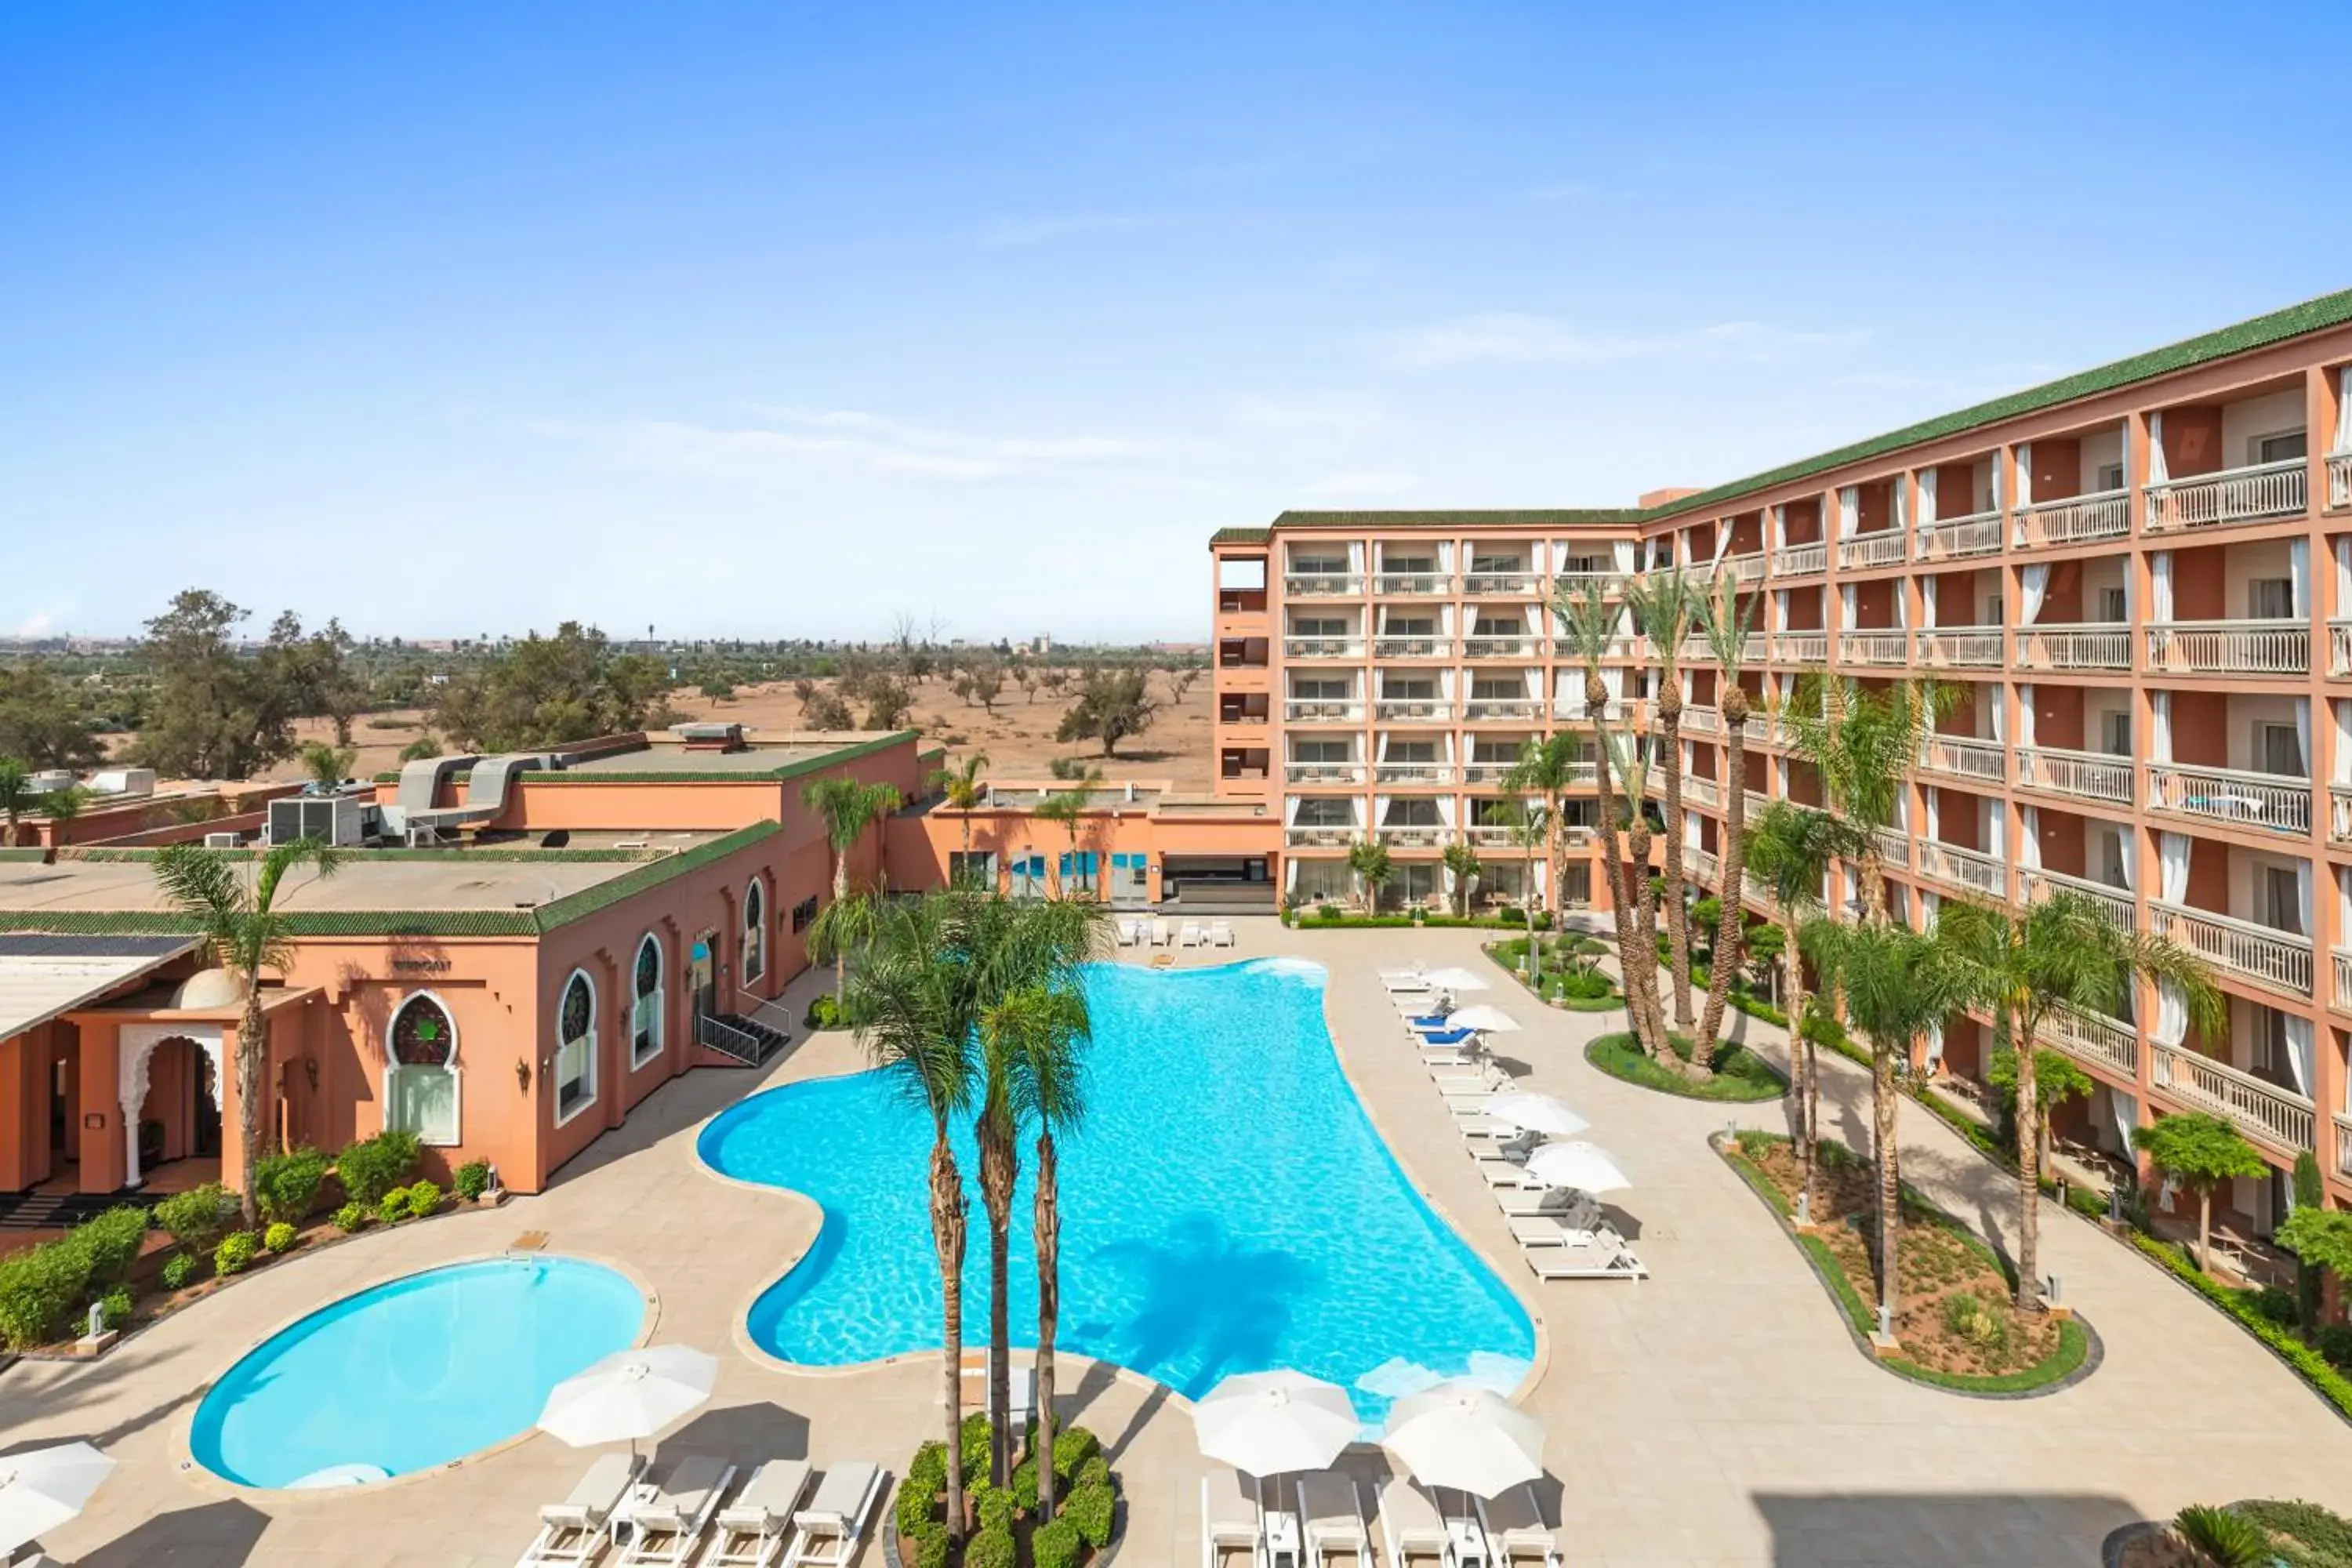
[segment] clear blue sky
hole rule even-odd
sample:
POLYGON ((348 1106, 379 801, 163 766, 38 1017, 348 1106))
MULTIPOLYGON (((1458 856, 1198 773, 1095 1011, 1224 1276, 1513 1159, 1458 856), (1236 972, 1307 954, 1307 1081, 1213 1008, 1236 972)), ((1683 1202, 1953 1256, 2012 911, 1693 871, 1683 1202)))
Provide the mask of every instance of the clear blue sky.
POLYGON ((2337 3, 2273 5, 2247 26, 2207 6, 1824 5, 1767 19, 1718 6, 940 7, 697 4, 100 5, 21 0, 0 16, 0 630, 128 631, 183 584, 384 635, 472 635, 589 618, 619 634, 880 636, 903 609, 969 636, 1202 637, 1208 533, 1297 506, 1621 504, 1652 486, 1717 481, 1978 398, 2352 283, 2337 3))

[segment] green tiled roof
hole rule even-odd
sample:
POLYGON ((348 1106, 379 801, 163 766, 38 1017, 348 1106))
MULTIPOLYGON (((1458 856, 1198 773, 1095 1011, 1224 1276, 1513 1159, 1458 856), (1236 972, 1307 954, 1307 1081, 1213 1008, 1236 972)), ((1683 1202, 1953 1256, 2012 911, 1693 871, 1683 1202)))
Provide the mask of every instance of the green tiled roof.
POLYGON ((1223 544, 1261 544, 1268 542, 1272 534, 1272 529, 1262 527, 1232 527, 1218 530, 1211 538, 1212 547, 1223 544))
POLYGON ((1635 524, 1654 514, 1640 508, 1617 509, 1507 509, 1362 510, 1286 510, 1274 521, 1275 529, 1326 527, 1393 529, 1438 528, 1516 528, 1546 529, 1575 525, 1635 524))
POLYGON ((531 912, 541 931, 550 931, 593 914, 670 879, 701 868, 783 831, 781 823, 764 820, 730 833, 675 856, 639 867, 613 879, 545 904, 531 912))

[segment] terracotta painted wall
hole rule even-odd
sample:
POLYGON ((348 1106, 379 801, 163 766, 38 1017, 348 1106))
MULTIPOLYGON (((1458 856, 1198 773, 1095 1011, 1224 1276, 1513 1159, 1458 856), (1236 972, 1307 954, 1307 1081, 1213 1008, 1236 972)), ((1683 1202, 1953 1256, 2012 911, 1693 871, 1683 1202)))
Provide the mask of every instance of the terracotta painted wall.
POLYGON ((2035 738, 2037 744, 2053 749, 2084 750, 2084 690, 2078 687, 2042 683, 2032 687, 2035 716, 2035 738))
POLYGON ((2214 471, 2229 466, 2222 451, 2222 413, 2219 405, 2189 405, 2166 409, 2163 414, 2163 443, 2169 477, 2176 479, 2191 475, 2214 471))

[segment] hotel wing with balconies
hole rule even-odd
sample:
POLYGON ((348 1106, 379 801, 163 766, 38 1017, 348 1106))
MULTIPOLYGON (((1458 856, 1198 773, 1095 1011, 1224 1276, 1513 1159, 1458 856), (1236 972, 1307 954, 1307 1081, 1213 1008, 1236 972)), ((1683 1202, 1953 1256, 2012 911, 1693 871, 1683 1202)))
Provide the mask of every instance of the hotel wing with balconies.
MULTIPOLYGON (((1866 683, 1925 675, 1955 689, 1883 845, 1896 908, 1917 923, 1949 896, 2026 901, 2065 888, 2094 897, 2120 925, 2167 936, 2205 956, 2230 1002, 2226 1037, 2200 1038, 2168 999, 2147 990, 2111 1016, 2067 1014, 2048 1043, 2080 1060, 2101 1087, 2069 1128, 2084 1144, 2120 1152, 2129 1128, 2163 1110, 2207 1110, 2232 1121, 2283 1172, 2306 1148, 2347 1192, 2352 1188, 2352 292, 2323 299, 1722 487, 1621 511, 1283 513, 1270 528, 1218 534, 1217 754, 1222 791, 1262 796, 1278 811, 1292 895, 1343 891, 1346 846, 1373 836, 1391 845, 1405 899, 1443 891, 1442 846, 1460 837, 1482 847, 1492 888, 1524 892, 1494 814, 1503 770, 1527 737, 1585 721, 1582 669, 1560 649, 1545 605, 1560 589, 1666 565, 1731 581, 1755 619, 1738 679, 1748 695, 1748 799, 1821 797, 1771 714, 1806 670, 1833 670, 1866 683)), ((1686 845, 1709 882, 1723 842, 1722 673, 1696 643, 1685 648, 1686 845)), ((1631 625, 1607 676, 1612 704, 1654 695, 1657 661, 1631 625)), ((1978 1073, 1991 1047, 1983 1022, 1955 1018, 1937 1047, 1954 1071, 1978 1073)), ((2229 1206, 2263 1229, 2284 1203, 2279 1181, 2242 1184, 2229 1206)), ((1580 862, 1567 894, 1587 892, 1591 863, 1580 862)))

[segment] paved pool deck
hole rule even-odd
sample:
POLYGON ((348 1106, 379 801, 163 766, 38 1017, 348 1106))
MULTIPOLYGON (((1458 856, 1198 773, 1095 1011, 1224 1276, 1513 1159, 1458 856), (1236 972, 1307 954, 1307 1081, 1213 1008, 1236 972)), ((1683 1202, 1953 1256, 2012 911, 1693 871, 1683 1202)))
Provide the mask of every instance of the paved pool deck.
MULTIPOLYGON (((1613 1204, 1633 1220, 1649 1281, 1538 1283, 1525 1266, 1374 975, 1411 961, 1484 966, 1474 931, 1298 931, 1239 921, 1240 950, 1178 953, 1186 965, 1286 952, 1329 965, 1328 1012, 1342 1062, 1409 1175, 1542 1321, 1549 1358, 1525 1400, 1545 1420, 1570 1562, 1580 1564, 2088 1565, 2112 1528, 2194 1501, 2301 1495, 2352 1512, 2352 1431, 2253 1341, 2091 1226, 2044 1209, 2043 1259, 2105 1343, 2105 1363, 2085 1383, 2047 1398, 2000 1402, 1961 1398, 1903 1382, 1862 1357, 1804 1260, 1705 1140, 1729 1121, 1780 1129, 1779 1103, 1733 1109, 1664 1097, 1603 1078, 1582 1060, 1582 1045, 1622 1018, 1540 1009, 1497 971, 1490 995, 1529 1026, 1496 1043, 1532 1085, 1571 1100, 1636 1183, 1613 1204)), ((707 1117, 762 1086, 861 1068, 846 1037, 817 1035, 762 1074, 706 1070, 673 1082, 566 1170, 545 1195, 374 1235, 273 1266, 88 1365, 25 1363, 0 1375, 0 1451, 87 1436, 121 1461, 87 1514, 44 1542, 71 1564, 186 1568, 507 1568, 531 1536, 537 1504, 568 1491, 586 1456, 538 1435, 446 1470, 359 1491, 310 1494, 244 1492, 187 1463, 187 1425, 205 1387, 255 1342, 333 1298, 426 1266, 500 1252, 525 1231, 546 1231, 550 1248, 620 1265, 657 1295, 656 1337, 718 1350, 723 1364, 713 1403, 663 1441, 664 1450, 871 1459, 895 1468, 937 1425, 937 1356, 834 1373, 789 1372, 748 1353, 739 1326, 749 1302, 814 1239, 816 1215, 805 1202, 717 1180, 694 1159, 694 1131, 707 1117)), ((1197 1460, 1182 1401, 1137 1378, 1065 1359, 1066 1414, 1102 1434, 1128 1486, 1131 1563, 1199 1562, 1197 1460)), ((2014 1186, 1934 1119, 1906 1103, 1901 1121, 1907 1178, 1993 1236, 2009 1225, 2014 1186)), ((1865 1142, 1869 1084, 1858 1068, 1829 1061, 1823 1100, 1833 1129, 1865 1142)), ((1758 1049, 1780 1055, 1779 1033, 1747 1021, 1758 1049)), ((824 982, 813 974, 793 987, 795 1010, 824 982)))

